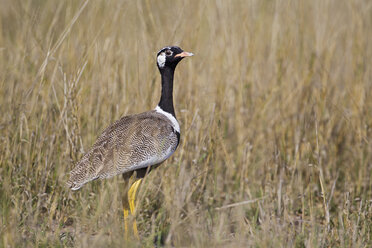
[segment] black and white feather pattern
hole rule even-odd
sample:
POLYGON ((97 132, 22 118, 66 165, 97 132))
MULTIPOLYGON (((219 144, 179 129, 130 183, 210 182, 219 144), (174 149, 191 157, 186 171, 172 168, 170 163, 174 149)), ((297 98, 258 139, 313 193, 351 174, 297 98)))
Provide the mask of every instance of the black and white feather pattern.
POLYGON ((135 115, 126 116, 115 122, 103 131, 96 142, 77 164, 75 168, 71 171, 69 181, 67 182, 68 186, 74 190, 78 189, 86 183, 95 179, 100 179, 109 178, 121 174, 161 163, 174 153, 179 143, 179 130, 176 130, 174 120, 169 119, 168 117, 159 111, 155 110, 135 115))

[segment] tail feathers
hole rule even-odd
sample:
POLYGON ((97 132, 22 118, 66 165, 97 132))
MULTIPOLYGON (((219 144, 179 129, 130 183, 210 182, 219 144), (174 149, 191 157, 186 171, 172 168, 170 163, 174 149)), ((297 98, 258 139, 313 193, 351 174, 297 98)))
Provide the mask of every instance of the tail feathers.
POLYGON ((76 190, 80 189, 83 185, 90 181, 94 180, 98 178, 96 174, 94 169, 91 167, 89 163, 88 164, 84 161, 80 161, 76 166, 70 173, 70 177, 66 184, 72 190, 76 190))
POLYGON ((66 183, 67 185, 70 189, 75 191, 76 190, 80 189, 83 185, 84 184, 81 184, 79 185, 74 182, 70 180, 66 183))
POLYGON ((79 189, 87 183, 94 180, 98 179, 100 177, 94 177, 91 179, 89 179, 82 182, 73 181, 73 180, 71 177, 66 184, 67 184, 67 185, 70 189, 75 191, 79 189))

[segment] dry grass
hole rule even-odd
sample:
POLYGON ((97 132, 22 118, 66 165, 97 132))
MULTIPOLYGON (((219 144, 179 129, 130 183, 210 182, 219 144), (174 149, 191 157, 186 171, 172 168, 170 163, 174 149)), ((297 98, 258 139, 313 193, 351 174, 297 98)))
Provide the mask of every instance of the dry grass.
POLYGON ((137 220, 142 241, 131 240, 127 245, 152 247, 154 243, 167 246, 226 247, 252 246, 261 247, 371 247, 372 230, 372 2, 367 0, 231 1, 26 1, 0 0, 0 221, 0 247, 54 247, 58 246, 95 247, 121 247, 124 243, 120 196, 121 177, 90 183, 75 193, 64 187, 69 171, 105 126, 121 116, 154 108, 160 96, 160 78, 155 63, 156 51, 166 45, 177 45, 197 55, 182 62, 176 71, 175 88, 175 105, 182 132, 180 147, 170 159, 147 177, 139 192, 137 220))

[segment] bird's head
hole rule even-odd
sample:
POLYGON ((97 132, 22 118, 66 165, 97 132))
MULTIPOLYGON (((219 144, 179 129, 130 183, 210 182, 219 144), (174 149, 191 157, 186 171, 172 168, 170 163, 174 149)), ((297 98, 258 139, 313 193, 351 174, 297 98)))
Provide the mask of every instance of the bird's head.
POLYGON ((165 47, 160 50, 157 55, 157 65, 160 71, 167 67, 173 68, 174 69, 181 60, 186 57, 193 56, 193 53, 183 51, 180 47, 174 46, 168 46, 170 47, 165 47))

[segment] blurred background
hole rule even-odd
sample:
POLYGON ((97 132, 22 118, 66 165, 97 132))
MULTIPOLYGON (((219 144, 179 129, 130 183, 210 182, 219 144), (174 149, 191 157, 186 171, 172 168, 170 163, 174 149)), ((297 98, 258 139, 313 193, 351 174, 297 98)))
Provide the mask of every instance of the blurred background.
POLYGON ((103 247, 141 246, 240 247, 244 246, 273 247, 366 247, 371 245, 372 219, 372 2, 367 0, 339 0, 151 1, 82 1, 0 0, 0 247, 103 247), (156 52, 166 45, 176 45, 196 55, 182 61, 176 70, 174 92, 176 114, 181 126, 181 144, 173 156, 146 178, 138 193, 137 222, 141 239, 125 241, 120 192, 122 177, 89 183, 77 192, 70 191, 65 185, 70 170, 106 126, 121 116, 146 111, 155 107, 160 99, 160 77, 156 64, 156 52))

